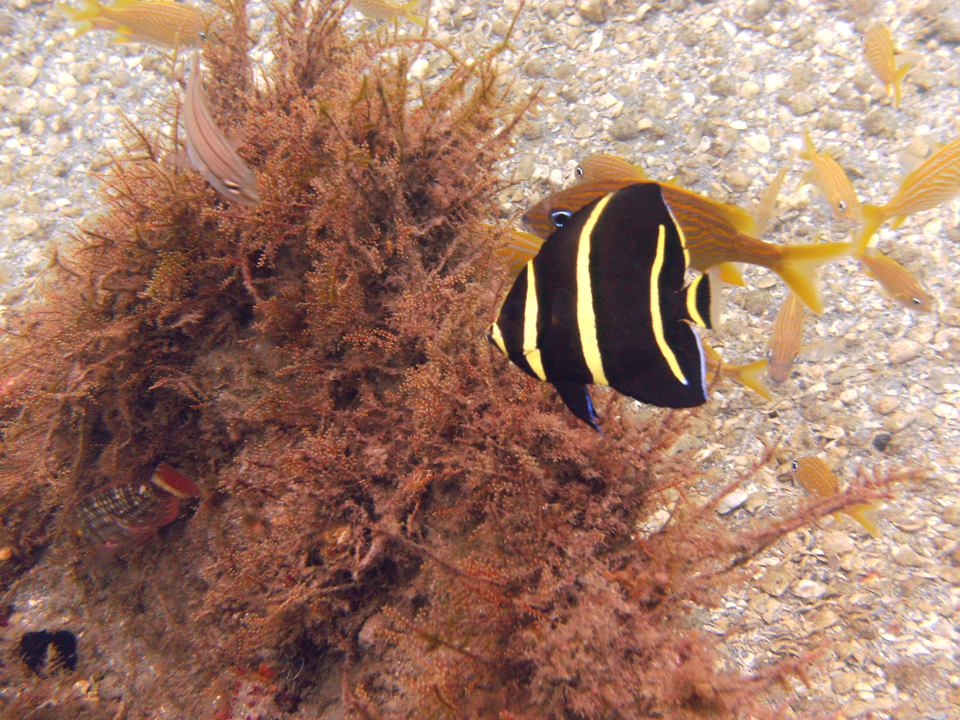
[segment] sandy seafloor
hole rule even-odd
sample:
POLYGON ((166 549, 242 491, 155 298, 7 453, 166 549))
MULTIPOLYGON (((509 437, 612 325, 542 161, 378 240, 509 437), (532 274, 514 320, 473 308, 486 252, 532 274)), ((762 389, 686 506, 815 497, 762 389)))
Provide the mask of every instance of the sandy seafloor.
MULTIPOLYGON (((880 233, 878 245, 920 277, 939 304, 938 313, 918 315, 884 298, 850 259, 823 272, 827 309, 819 318, 808 316, 804 343, 833 349, 824 360, 800 362, 771 404, 728 382, 717 388, 684 442, 701 447, 705 495, 722 486, 760 455, 762 441, 784 443, 780 461, 818 452, 848 480, 863 468, 929 467, 925 480, 900 486, 879 513, 883 535, 873 539, 852 522, 827 519, 786 539, 756 561, 750 581, 727 593, 721 608, 703 611, 703 625, 723 638, 730 663, 748 671, 768 659, 790 657, 800 646, 825 648, 805 686, 794 680, 797 698, 783 717, 960 718, 960 372, 960 202, 955 201, 880 233), (891 437, 883 452, 874 443, 885 432, 891 437)), ((684 186, 749 209, 809 128, 819 149, 828 149, 850 173, 861 200, 882 203, 892 195, 904 170, 897 153, 923 155, 960 136, 960 5, 922 1, 816 0, 652 4, 557 1, 530 4, 521 17, 511 51, 503 55, 521 96, 539 87, 541 101, 502 172, 517 182, 501 196, 500 214, 506 222, 530 202, 569 181, 577 159, 595 151, 615 152, 646 167, 653 179, 677 177, 684 186), (890 25, 897 44, 919 60, 905 82, 899 111, 865 65, 861 34, 875 20, 890 25)), ((79 220, 97 210, 96 175, 119 145, 120 115, 153 128, 155 104, 173 90, 164 58, 157 50, 108 44, 106 34, 91 34, 73 41, 51 3, 5 0, 0 18, 0 328, 21 303, 41 292, 36 277, 79 220)), ((747 289, 728 289, 723 329, 710 336, 730 363, 760 358, 785 288, 772 273, 750 269, 747 289)), ((5 655, 26 629, 67 627, 83 633, 69 597, 59 596, 48 564, 42 561, 11 598, 15 612, 0 638, 5 655)), ((780 214, 764 239, 785 243, 843 239, 844 232, 814 188, 797 186, 806 163, 795 160, 781 196, 780 214)), ((495 44, 517 2, 462 5, 443 0, 432 7, 432 29, 459 47, 495 44)), ((786 465, 770 465, 751 478, 721 520, 735 527, 748 519, 779 517, 806 498, 781 476, 786 465)), ((253 35, 261 33, 267 17, 253 8, 253 35)), ((440 69, 428 61, 413 67, 425 79, 440 69)), ((359 19, 351 14, 347 25, 358 32, 359 19)), ((669 504, 651 522, 667 518, 669 504)))

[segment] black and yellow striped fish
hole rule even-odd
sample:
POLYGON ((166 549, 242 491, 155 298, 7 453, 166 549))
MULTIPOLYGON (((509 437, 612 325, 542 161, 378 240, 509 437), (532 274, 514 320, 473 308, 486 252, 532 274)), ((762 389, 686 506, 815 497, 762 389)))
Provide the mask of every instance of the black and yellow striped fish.
POLYGON ((599 431, 587 384, 604 384, 636 400, 664 407, 683 408, 703 404, 707 399, 704 353, 694 323, 710 328, 718 283, 705 273, 688 286, 684 284, 688 261, 677 226, 656 183, 639 183, 611 192, 579 209, 545 241, 540 251, 520 273, 505 300, 490 333, 490 340, 527 374, 554 385, 563 401, 577 417, 599 431))

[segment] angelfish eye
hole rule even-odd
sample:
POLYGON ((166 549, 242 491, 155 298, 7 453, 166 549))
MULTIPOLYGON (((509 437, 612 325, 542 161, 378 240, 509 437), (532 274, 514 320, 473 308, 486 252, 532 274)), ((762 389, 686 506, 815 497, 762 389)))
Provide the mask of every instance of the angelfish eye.
POLYGON ((794 471, 798 471, 799 469, 799 465, 797 461, 792 461, 791 465, 791 469, 794 471))
POLYGON ((565 210, 556 210, 550 213, 550 219, 557 228, 563 227, 572 217, 572 212, 565 210))

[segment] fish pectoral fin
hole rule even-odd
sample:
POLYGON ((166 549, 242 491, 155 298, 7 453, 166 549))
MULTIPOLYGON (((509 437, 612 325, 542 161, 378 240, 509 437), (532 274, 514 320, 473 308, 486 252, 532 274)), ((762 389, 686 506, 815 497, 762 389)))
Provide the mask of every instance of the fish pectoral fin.
POLYGON ((596 415, 587 385, 581 383, 567 382, 555 382, 553 384, 565 405, 573 414, 598 432, 603 433, 597 422, 600 418, 596 415))
POLYGON ((741 271, 743 263, 726 262, 718 265, 719 271, 719 277, 723 282, 740 287, 746 287, 746 283, 741 271))

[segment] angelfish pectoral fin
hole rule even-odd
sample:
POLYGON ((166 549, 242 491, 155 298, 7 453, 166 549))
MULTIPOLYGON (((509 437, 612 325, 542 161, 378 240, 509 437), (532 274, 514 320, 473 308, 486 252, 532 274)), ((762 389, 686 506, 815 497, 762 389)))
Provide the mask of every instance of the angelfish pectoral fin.
POLYGON ((581 383, 567 382, 558 382, 553 384, 563 401, 573 414, 602 435, 602 431, 597 423, 598 417, 595 412, 587 386, 581 383))

